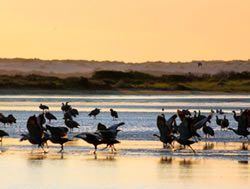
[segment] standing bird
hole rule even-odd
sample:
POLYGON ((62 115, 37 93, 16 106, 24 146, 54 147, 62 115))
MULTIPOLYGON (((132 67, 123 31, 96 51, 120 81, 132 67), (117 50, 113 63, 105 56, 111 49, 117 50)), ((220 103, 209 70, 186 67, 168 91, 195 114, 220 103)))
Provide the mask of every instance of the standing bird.
POLYGON ((64 143, 68 142, 69 141, 73 141, 69 139, 68 140, 67 135, 68 129, 65 127, 54 127, 47 125, 46 124, 46 129, 49 130, 50 134, 47 138, 53 143, 58 144, 62 145, 61 146, 61 150, 58 152, 63 152, 64 148, 64 143))
POLYGON ((89 117, 93 116, 96 120, 96 116, 100 113, 100 109, 96 108, 95 109, 91 111, 88 115, 89 117))
POLYGON ((118 118, 118 114, 117 111, 112 110, 114 109, 110 109, 111 117, 112 115, 114 121, 115 118, 118 118))
POLYGON ((218 125, 222 128, 220 129, 224 129, 228 127, 229 126, 229 122, 227 118, 226 120, 226 116, 225 114, 223 119, 219 119, 217 115, 216 117, 216 121, 217 125, 218 125))
POLYGON ((78 124, 76 121, 68 119, 65 119, 65 122, 64 122, 66 126, 72 130, 73 132, 73 128, 79 128, 80 124, 79 126, 79 122, 78 124))
POLYGON ((202 129, 202 130, 204 133, 206 138, 208 138, 210 136, 214 136, 215 134, 215 133, 212 127, 205 125, 204 125, 202 129))
POLYGON ((61 109, 63 112, 67 112, 70 108, 71 110, 71 106, 67 104, 70 102, 68 102, 64 103, 66 104, 62 103, 61 109))
POLYGON ((82 133, 81 133, 77 135, 76 135, 73 137, 79 138, 85 141, 90 144, 94 145, 95 151, 94 149, 94 154, 96 154, 97 148, 98 145, 102 144, 102 137, 99 135, 101 134, 88 132, 84 132, 82 133))
POLYGON ((49 107, 45 105, 41 104, 40 104, 39 108, 44 111, 47 110, 49 110, 49 107))
POLYGON ((66 112, 69 112, 73 117, 77 117, 75 116, 79 115, 79 113, 77 109, 73 108, 71 109, 70 109, 66 112))
POLYGON ((0 135, 1 147, 2 145, 2 141, 4 136, 8 136, 10 135, 6 132, 2 130, 0 130, 0 135))
POLYGON ((57 119, 52 113, 48 112, 47 113, 46 111, 45 116, 49 121, 50 124, 51 120, 57 120, 57 119))
POLYGON ((16 118, 11 114, 9 114, 7 118, 8 120, 8 124, 13 125, 11 124, 16 123, 16 118))
POLYGON ((233 111, 232 111, 234 115, 233 116, 236 122, 238 122, 240 118, 240 115, 237 115, 234 109, 233 111))

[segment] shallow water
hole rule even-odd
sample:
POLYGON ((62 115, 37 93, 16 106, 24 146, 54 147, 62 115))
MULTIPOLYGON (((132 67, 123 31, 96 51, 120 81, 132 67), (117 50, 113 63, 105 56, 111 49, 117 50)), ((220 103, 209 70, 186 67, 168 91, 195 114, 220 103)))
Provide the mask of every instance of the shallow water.
MULTIPOLYGON (((111 125, 115 123, 123 121, 125 124, 122 128, 122 132, 119 133, 119 139, 128 140, 156 140, 153 136, 153 134, 158 132, 156 125, 156 116, 162 113, 165 113, 166 117, 169 117, 175 113, 177 109, 201 110, 202 113, 206 115, 213 109, 222 108, 230 122, 230 127, 237 127, 237 125, 233 118, 232 110, 238 111, 242 108, 250 108, 250 95, 239 95, 235 94, 227 95, 210 95, 188 94, 176 95, 172 94, 168 95, 72 95, 0 95, 0 111, 5 115, 12 113, 17 119, 17 124, 10 126, 6 126, 5 130, 13 137, 19 137, 19 134, 26 131, 26 122, 29 116, 36 114, 38 115, 41 112, 38 107, 40 103, 46 104, 50 107, 50 111, 59 119, 51 123, 52 125, 59 126, 63 126, 64 122, 62 118, 63 114, 60 107, 62 102, 69 101, 72 106, 80 111, 80 115, 75 120, 81 124, 80 129, 76 129, 74 133, 85 131, 93 131, 96 129, 96 125, 100 122, 107 125, 111 125), (88 112, 96 107, 101 108, 101 113, 98 115, 96 120, 88 117, 88 112), (108 110, 111 108, 115 109, 119 114, 119 119, 113 121, 108 110), (161 111, 164 107, 164 112, 161 111)), ((216 134, 215 138, 210 139, 210 141, 240 141, 238 136, 236 136, 232 131, 221 131, 219 127, 216 124, 214 116, 210 125, 215 129, 216 134)), ((223 119, 223 114, 218 116, 223 119)))

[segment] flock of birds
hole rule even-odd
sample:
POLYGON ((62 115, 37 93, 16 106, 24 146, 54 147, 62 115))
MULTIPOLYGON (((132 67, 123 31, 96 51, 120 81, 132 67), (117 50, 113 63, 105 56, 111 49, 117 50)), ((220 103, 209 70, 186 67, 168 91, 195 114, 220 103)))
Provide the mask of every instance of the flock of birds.
MULTIPOLYGON (((195 151, 191 145, 201 140, 201 135, 196 131, 202 129, 206 137, 213 136, 215 135, 213 128, 207 125, 207 122, 211 122, 214 113, 213 109, 208 116, 202 115, 200 111, 196 112, 192 115, 189 110, 177 110, 177 114, 172 115, 170 118, 166 119, 164 114, 158 115, 156 124, 160 134, 154 134, 154 136, 159 138, 162 143, 164 148, 174 148, 173 142, 175 141, 185 148, 187 145, 195 154, 195 151), (176 120, 178 116, 181 122, 177 124, 176 120)), ((57 126, 59 127, 48 125, 53 120, 58 120, 49 110, 48 106, 42 104, 38 107, 43 111, 38 116, 34 115, 29 117, 27 121, 27 133, 22 133, 20 141, 28 140, 32 144, 36 145, 45 152, 47 152, 44 147, 49 148, 47 141, 51 141, 53 143, 62 145, 59 152, 63 152, 65 143, 71 141, 68 137, 68 133, 75 128, 79 128, 80 124, 73 119, 79 115, 78 110, 74 108, 67 102, 62 104, 61 109, 63 113, 63 117, 65 126, 57 126), (46 119, 50 122, 46 125, 46 119)), ((117 135, 120 130, 119 127, 125 124, 123 121, 112 125, 108 127, 102 123, 98 123, 96 131, 90 132, 83 132, 76 135, 73 137, 76 138, 81 139, 94 146, 94 153, 96 153, 98 145, 104 144, 107 146, 103 149, 110 148, 112 152, 116 151, 115 144, 120 143, 117 139, 117 135)), ((248 135, 250 135, 250 109, 244 109, 238 116, 234 110, 233 112, 235 121, 237 121, 238 125, 237 129, 231 128, 229 126, 229 122, 225 115, 223 119, 220 119, 216 114, 216 123, 223 129, 231 130, 236 134, 249 140, 248 135)), ((16 118, 12 115, 5 116, 0 113, 0 120, 4 125, 16 123, 16 118)), ((100 109, 96 108, 87 115, 96 119, 96 116, 100 113, 100 109)), ((110 113, 113 119, 118 118, 118 113, 114 110, 110 108, 110 113)), ((9 134, 3 130, 0 130, 0 140, 2 145, 2 138, 5 136, 9 136, 9 134)), ((225 114, 221 109, 216 111, 217 114, 225 114)))

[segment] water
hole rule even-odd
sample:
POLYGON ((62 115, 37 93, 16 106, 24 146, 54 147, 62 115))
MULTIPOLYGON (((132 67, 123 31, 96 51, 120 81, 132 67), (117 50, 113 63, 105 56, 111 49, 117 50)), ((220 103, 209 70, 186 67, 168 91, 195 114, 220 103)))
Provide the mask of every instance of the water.
MULTIPOLYGON (((99 122, 109 126, 118 122, 126 122, 119 135, 119 139, 132 140, 156 140, 153 136, 154 133, 158 133, 156 125, 156 116, 162 113, 162 108, 164 108, 164 112, 167 118, 176 113, 176 109, 190 109, 191 112, 199 109, 203 114, 207 115, 211 109, 215 109, 222 108, 230 122, 230 127, 238 127, 233 117, 232 110, 238 111, 242 108, 250 108, 250 95, 238 95, 234 94, 228 95, 189 95, 185 94, 179 95, 170 94, 172 95, 0 95, 0 110, 4 115, 13 114, 17 119, 17 123, 11 126, 6 126, 5 130, 13 137, 19 137, 21 133, 26 131, 26 122, 29 116, 36 114, 37 116, 41 111, 38 106, 42 103, 48 105, 51 112, 59 119, 56 121, 52 121, 51 125, 58 126, 64 126, 63 114, 61 110, 61 103, 64 102, 69 101, 71 106, 79 110, 80 114, 75 120, 80 123, 81 127, 73 132, 77 133, 85 131, 95 131, 96 127, 99 122), (101 113, 98 115, 96 120, 92 118, 88 117, 88 112, 97 107, 101 109, 101 113), (115 121, 111 118, 109 110, 111 108, 115 109, 119 114, 119 119, 115 120, 115 121)), ((214 116, 210 125, 215 129, 216 134, 215 138, 209 140, 214 141, 240 141, 238 136, 236 136, 232 131, 221 131, 219 127, 216 124, 214 116)), ((218 116, 222 118, 223 114, 218 116)), ((180 122, 178 118, 176 122, 180 122)), ((203 134, 200 130, 200 134, 203 135, 203 134)))

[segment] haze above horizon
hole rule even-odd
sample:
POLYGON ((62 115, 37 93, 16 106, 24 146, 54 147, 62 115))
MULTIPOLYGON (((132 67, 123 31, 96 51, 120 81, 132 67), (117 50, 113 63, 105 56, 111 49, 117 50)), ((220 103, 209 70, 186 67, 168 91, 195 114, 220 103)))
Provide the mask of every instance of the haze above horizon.
POLYGON ((101 61, 103 60, 133 62, 158 61, 175 61, 210 60, 230 60, 239 59, 246 60, 250 58, 249 54, 250 44, 250 11, 248 10, 250 6, 250 1, 246 0, 191 0, 187 1, 183 0, 139 0, 135 1, 129 0, 108 0, 104 1, 92 0, 93 1, 81 0, 68 1, 66 0, 40 0, 36 1, 30 0, 5 0, 0 2, 0 15, 1 31, 0 40, 1 44, 0 53, 0 57, 12 58, 16 57, 29 58, 52 59, 80 59, 101 61))

